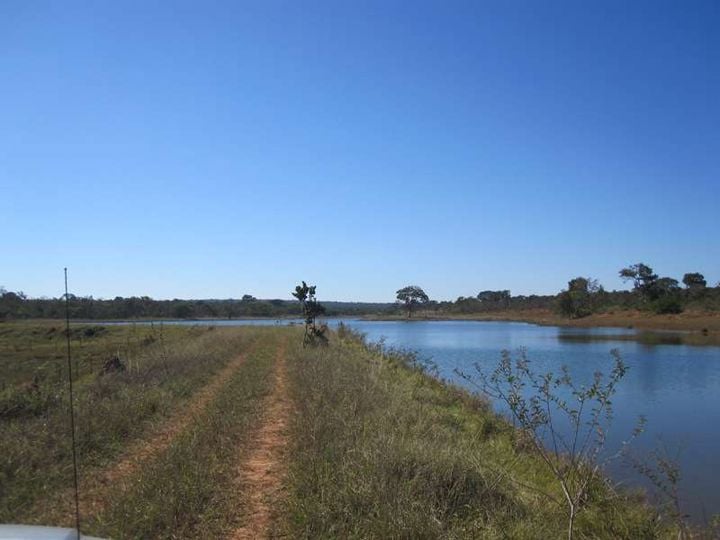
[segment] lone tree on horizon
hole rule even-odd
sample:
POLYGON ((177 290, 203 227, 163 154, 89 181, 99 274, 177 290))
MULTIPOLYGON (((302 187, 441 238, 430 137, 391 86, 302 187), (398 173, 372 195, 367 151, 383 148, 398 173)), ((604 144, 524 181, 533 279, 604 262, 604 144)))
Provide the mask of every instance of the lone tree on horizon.
POLYGON ((412 285, 411 286, 407 286, 401 289, 396 292, 396 297, 398 301, 404 303, 409 318, 411 319, 413 307, 418 304, 425 304, 430 300, 421 287, 412 285))

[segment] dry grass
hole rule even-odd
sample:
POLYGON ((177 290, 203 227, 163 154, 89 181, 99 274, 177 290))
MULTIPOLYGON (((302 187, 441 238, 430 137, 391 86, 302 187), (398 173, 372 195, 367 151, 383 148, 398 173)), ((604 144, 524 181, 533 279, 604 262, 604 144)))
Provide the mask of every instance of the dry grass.
MULTIPOLYGON (((116 354, 119 338, 127 338, 134 330, 129 327, 98 331, 93 342, 84 344, 85 357, 80 360, 88 363, 76 385, 77 433, 81 479, 95 479, 114 466, 119 456, 135 442, 159 432, 161 425, 221 368, 248 345, 249 335, 246 331, 183 327, 166 328, 161 338, 148 339, 146 327, 138 338, 134 354, 123 357, 131 370, 99 376, 99 367, 108 354, 116 354), (95 369, 89 370, 91 360, 95 369)), ((66 497, 68 486, 73 485, 67 411, 68 397, 63 377, 53 378, 41 379, 40 388, 31 392, 21 408, 0 419, 0 522, 24 522, 57 525, 70 523, 72 498, 66 497), (37 400, 36 395, 51 397, 37 400)), ((10 366, 16 377, 21 373, 30 378, 56 360, 41 359, 29 362, 25 353, 29 348, 24 345, 17 356, 5 356, 2 366, 10 366)), ((22 337, 38 336, 45 341, 48 327, 21 326, 14 328, 9 325, 3 329, 10 329, 22 337)), ((27 393, 21 382, 6 391, 27 393)), ((34 352, 49 347, 33 345, 34 352)))
POLYGON ((89 523, 89 532, 114 538, 226 538, 235 530, 245 525, 252 505, 252 494, 237 488, 236 473, 238 465, 246 462, 253 449, 253 435, 260 427, 263 408, 272 389, 273 373, 282 332, 272 329, 252 329, 253 334, 259 339, 257 345, 217 394, 207 409, 198 414, 190 425, 155 459, 148 463, 127 481, 115 486, 111 494, 109 507, 89 523))

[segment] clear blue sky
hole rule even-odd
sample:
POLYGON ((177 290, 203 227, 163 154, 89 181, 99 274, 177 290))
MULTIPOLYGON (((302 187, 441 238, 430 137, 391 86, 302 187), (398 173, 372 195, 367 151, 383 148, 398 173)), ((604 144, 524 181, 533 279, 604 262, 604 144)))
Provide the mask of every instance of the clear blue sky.
POLYGON ((237 297, 247 292, 259 297, 286 297, 300 278, 317 284, 321 299, 393 301, 395 289, 414 282, 433 298, 444 299, 500 288, 523 294, 558 292, 573 275, 596 276, 608 289, 624 287, 616 275, 621 266, 642 261, 679 280, 686 271, 701 271, 714 284, 720 275, 720 1, 576 2, 349 2, 31 2, 0 2, 0 285, 36 296, 61 294, 62 266, 71 268, 71 290, 100 297, 148 295, 160 298, 237 297))

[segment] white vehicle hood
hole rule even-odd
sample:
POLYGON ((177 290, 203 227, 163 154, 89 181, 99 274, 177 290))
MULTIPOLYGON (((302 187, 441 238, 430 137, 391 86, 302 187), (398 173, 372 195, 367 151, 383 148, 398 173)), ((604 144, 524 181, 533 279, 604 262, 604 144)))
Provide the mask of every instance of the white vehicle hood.
MULTIPOLYGON (((19 525, 0 525, 0 540, 77 540, 78 536, 75 529, 54 527, 19 525)), ((80 540, 103 540, 97 538, 84 535, 80 535, 80 540)))

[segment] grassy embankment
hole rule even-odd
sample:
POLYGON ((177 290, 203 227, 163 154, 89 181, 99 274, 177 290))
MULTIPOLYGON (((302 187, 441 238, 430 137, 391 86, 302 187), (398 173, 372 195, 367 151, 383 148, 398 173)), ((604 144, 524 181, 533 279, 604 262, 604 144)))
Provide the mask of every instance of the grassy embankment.
MULTIPOLYGON (((406 364, 402 356, 383 356, 350 338, 323 350, 302 350, 290 365, 292 388, 297 409, 292 428, 293 447, 287 504, 288 520, 281 532, 299 538, 564 538, 567 521, 560 488, 538 457, 525 447, 512 428, 484 403, 461 390, 443 384, 406 364)), ((671 538, 668 528, 638 495, 614 493, 604 482, 593 487, 585 510, 581 512, 576 528, 578 538, 671 538)))

